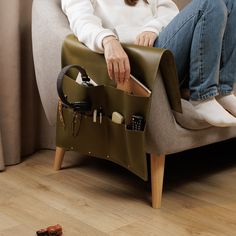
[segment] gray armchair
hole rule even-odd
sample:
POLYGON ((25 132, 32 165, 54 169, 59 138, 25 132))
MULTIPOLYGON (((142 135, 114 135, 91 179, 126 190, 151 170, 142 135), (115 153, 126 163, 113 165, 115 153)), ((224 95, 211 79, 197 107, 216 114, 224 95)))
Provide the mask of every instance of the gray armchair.
MULTIPOLYGON (((158 73, 153 90, 151 109, 147 130, 147 153, 151 153, 151 171, 152 193, 152 204, 154 208, 159 208, 161 204, 162 189, 164 172, 165 160, 166 155, 175 153, 236 137, 236 128, 221 128, 213 127, 208 124, 201 121, 196 114, 192 106, 187 100, 181 99, 183 113, 177 113, 171 110, 163 83, 162 78, 160 73, 158 73)), ((61 10, 60 5, 60 0, 34 0, 32 12, 33 21, 32 26, 33 48, 33 52, 36 76, 39 92, 48 121, 53 126, 55 126, 56 120, 57 97, 56 86, 57 75, 61 68, 61 46, 66 36, 72 33, 69 28, 68 22, 66 17, 61 10)), ((57 148, 54 169, 60 169, 64 154, 64 149, 57 148)), ((187 0, 174 0, 181 9, 188 1, 187 0)))

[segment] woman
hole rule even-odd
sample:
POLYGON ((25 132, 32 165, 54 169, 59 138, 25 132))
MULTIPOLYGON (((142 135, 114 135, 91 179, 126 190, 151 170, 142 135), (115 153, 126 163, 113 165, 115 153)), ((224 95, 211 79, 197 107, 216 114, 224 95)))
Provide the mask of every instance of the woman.
POLYGON ((189 71, 189 77, 190 101, 202 119, 215 126, 223 127, 228 126, 236 126, 236 97, 233 93, 233 89, 236 79, 236 32, 234 24, 236 21, 236 5, 235 0, 194 0, 190 3, 180 12, 172 0, 62 0, 62 8, 69 20, 71 28, 80 41, 92 50, 99 53, 104 53, 107 64, 109 76, 118 83, 122 83, 130 77, 130 66, 128 57, 119 42, 132 43, 142 46, 150 46, 166 48, 173 52, 176 62, 179 79, 184 78, 184 72, 189 71))

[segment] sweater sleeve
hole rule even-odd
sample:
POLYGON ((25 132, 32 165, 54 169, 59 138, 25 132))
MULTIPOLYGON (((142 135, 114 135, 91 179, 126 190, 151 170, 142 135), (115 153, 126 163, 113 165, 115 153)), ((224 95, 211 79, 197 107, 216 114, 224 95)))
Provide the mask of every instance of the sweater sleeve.
POLYGON ((143 31, 151 31, 157 33, 157 35, 164 29, 179 12, 179 10, 175 3, 171 0, 152 0, 148 1, 150 2, 153 12, 154 18, 151 20, 143 26, 143 31))
POLYGON ((65 13, 68 18, 70 24, 70 28, 80 41, 86 45, 89 48, 94 51, 102 54, 104 50, 102 45, 102 41, 104 37, 112 35, 116 37, 116 36, 112 30, 103 28, 102 23, 100 18, 94 15, 94 9, 91 0, 61 0, 61 4, 63 12, 65 13))

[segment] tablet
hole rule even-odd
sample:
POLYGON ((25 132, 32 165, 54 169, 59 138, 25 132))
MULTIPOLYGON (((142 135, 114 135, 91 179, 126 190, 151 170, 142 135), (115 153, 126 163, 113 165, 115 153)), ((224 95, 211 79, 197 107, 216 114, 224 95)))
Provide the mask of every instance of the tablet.
POLYGON ((130 75, 130 79, 126 81, 122 84, 121 83, 117 83, 117 88, 134 95, 148 97, 151 95, 151 91, 144 85, 139 81, 132 75, 130 75))

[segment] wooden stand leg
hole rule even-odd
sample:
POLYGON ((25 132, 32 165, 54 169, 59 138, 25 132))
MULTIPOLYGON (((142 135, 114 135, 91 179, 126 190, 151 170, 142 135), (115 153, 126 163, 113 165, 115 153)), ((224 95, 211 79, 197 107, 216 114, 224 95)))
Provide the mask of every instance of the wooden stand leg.
POLYGON ((61 169, 61 166, 64 158, 65 150, 65 149, 60 147, 56 147, 55 157, 54 162, 53 169, 56 170, 56 171, 61 169))
POLYGON ((161 203, 163 186, 164 171, 165 163, 165 155, 159 155, 151 154, 151 175, 152 201, 152 207, 156 209, 161 207, 161 203))

